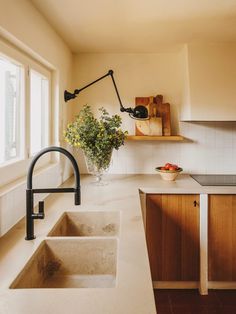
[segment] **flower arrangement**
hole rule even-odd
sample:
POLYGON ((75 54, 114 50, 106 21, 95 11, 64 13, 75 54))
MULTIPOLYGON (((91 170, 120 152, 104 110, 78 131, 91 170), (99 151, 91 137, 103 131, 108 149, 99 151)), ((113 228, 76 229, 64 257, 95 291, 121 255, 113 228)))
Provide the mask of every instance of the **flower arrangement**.
POLYGON ((98 170, 106 170, 109 166, 113 148, 114 149, 118 150, 121 145, 124 145, 125 136, 129 133, 126 131, 122 131, 121 127, 122 121, 120 115, 114 115, 110 116, 108 112, 103 108, 98 109, 101 113, 99 119, 95 118, 90 106, 86 105, 82 109, 77 116, 75 122, 68 124, 67 128, 64 133, 65 139, 71 146, 76 147, 80 147, 84 152, 87 158, 89 158, 98 170))

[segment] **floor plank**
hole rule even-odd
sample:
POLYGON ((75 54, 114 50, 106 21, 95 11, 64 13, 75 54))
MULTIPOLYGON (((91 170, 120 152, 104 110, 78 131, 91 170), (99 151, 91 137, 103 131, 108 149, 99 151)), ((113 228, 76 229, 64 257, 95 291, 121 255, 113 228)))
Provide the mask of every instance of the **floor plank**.
POLYGON ((209 290, 209 294, 206 296, 201 296, 197 290, 177 290, 171 289, 165 290, 155 289, 154 291, 157 311, 157 314, 236 314, 236 290, 209 290))

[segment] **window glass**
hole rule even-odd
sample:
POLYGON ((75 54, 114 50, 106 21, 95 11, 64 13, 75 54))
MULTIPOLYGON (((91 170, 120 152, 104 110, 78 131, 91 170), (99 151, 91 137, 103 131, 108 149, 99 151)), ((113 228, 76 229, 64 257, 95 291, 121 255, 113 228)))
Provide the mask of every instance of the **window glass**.
POLYGON ((49 80, 41 74, 31 69, 30 74, 30 155, 33 155, 48 145, 48 126, 49 96, 49 80))
POLYGON ((17 64, 16 64, 4 57, 0 56, 0 164, 4 163, 11 160, 22 157, 23 146, 22 125, 22 109, 23 81, 22 79, 23 67, 17 64))

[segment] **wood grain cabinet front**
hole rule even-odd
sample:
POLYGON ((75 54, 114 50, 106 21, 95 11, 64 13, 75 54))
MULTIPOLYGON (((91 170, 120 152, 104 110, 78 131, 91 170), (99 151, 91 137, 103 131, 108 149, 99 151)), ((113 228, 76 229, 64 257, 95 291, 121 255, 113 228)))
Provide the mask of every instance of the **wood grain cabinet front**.
POLYGON ((148 194, 146 198, 146 236, 152 279, 154 281, 199 281, 199 261, 200 257, 199 230, 199 195, 166 195, 148 194))
POLYGON ((236 281, 236 195, 209 195, 208 200, 208 281, 236 281))

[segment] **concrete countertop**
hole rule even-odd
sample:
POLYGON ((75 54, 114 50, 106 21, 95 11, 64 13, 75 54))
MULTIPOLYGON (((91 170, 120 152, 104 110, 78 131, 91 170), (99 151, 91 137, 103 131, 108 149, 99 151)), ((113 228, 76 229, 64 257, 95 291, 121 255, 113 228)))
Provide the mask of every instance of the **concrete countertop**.
POLYGON ((185 174, 180 174, 175 181, 165 181, 155 175, 145 175, 145 179, 140 186, 140 190, 145 193, 150 194, 154 193, 171 194, 171 193, 176 194, 216 194, 236 194, 236 186, 202 186, 189 175, 185 174))
MULTIPOLYGON (((188 175, 180 175, 175 182, 167 182, 162 180, 159 175, 110 175, 105 178, 110 183, 106 186, 100 187, 91 185, 92 178, 88 176, 82 176, 81 186, 82 203, 79 207, 73 205, 74 196, 70 194, 51 194, 45 201, 45 219, 35 221, 35 233, 37 238, 32 241, 24 241, 25 227, 24 220, 20 221, 13 229, 0 239, 0 314, 50 314, 54 313, 59 314, 65 313, 72 314, 76 313, 83 314, 152 314, 156 313, 151 279, 142 218, 139 191, 146 193, 178 193, 189 194, 193 193, 236 194, 236 187, 202 187, 188 175), (12 289, 8 288, 50 230, 64 211, 89 211, 92 210, 121 211, 117 273, 117 284, 115 288, 47 289, 12 289)), ((73 183, 73 178, 63 185, 70 187, 73 183)))

